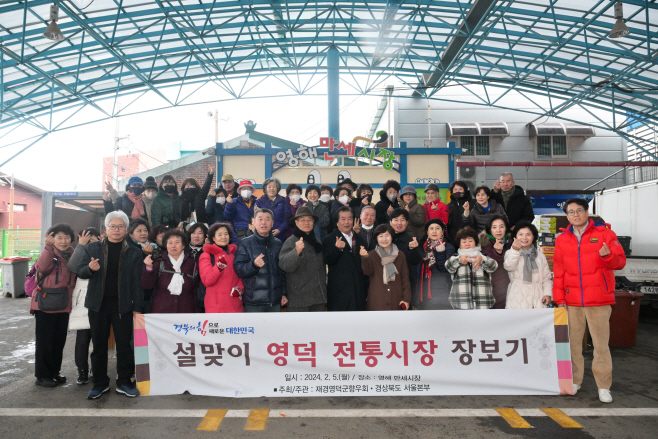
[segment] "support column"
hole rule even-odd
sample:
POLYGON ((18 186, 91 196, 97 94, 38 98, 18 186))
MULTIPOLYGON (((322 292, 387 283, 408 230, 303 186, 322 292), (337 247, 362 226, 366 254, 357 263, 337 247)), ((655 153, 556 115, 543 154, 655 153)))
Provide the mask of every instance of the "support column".
POLYGON ((340 140, 340 131, 339 82, 339 57, 338 50, 334 45, 328 50, 327 59, 327 83, 328 113, 328 136, 333 138, 338 141, 340 140))

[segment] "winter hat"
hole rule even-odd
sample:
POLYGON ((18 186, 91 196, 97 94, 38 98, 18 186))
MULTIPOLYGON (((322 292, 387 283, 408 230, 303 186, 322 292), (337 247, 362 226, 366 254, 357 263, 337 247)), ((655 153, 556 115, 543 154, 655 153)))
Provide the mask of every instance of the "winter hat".
POLYGON ((158 186, 157 185, 154 177, 150 176, 148 176, 145 181, 143 186, 144 190, 144 191, 149 190, 158 190, 158 186))
POLYGON ((313 214, 313 213, 310 208, 306 206, 302 206, 297 209, 295 216, 290 219, 289 222, 290 225, 295 225, 295 220, 301 217, 307 216, 311 216, 314 220, 314 222, 318 222, 319 221, 319 217, 313 214))
POLYGON ((234 181, 234 177, 230 174, 225 174, 222 178, 221 180, 222 182, 227 181, 234 181))
POLYGON ((429 183, 425 188, 424 191, 427 192, 428 190, 432 190, 437 192, 437 193, 439 192, 439 188, 437 184, 433 183, 429 183))
POLYGON ((404 187, 400 193, 400 196, 402 196, 406 194, 412 194, 415 196, 417 196, 416 188, 415 187, 411 185, 408 185, 404 187))
POLYGON ((140 177, 134 176, 132 177, 131 177, 129 181, 129 185, 138 185, 136 184, 142 185, 144 184, 143 180, 140 177))
POLYGON ((425 229, 426 234, 431 224, 437 224, 443 229, 444 233, 447 229, 447 226, 441 219, 435 218, 426 222, 424 227, 425 229))
POLYGON ((352 191, 355 191, 357 188, 358 187, 356 183, 355 183, 349 178, 348 178, 344 180, 343 181, 339 186, 343 186, 348 185, 350 186, 352 191))
POLYGON ((239 185, 239 188, 238 188, 240 191, 244 188, 250 188, 253 194, 254 190, 254 187, 250 180, 242 180, 239 185))

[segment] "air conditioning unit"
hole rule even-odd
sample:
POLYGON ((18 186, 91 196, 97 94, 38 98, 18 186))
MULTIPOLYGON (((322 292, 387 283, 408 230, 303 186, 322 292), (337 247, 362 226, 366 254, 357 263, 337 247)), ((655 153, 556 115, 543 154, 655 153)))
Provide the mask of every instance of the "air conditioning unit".
POLYGON ((483 183, 484 179, 483 173, 484 169, 481 167, 473 167, 470 166, 466 167, 457 167, 457 180, 464 181, 472 193, 477 186, 483 183))

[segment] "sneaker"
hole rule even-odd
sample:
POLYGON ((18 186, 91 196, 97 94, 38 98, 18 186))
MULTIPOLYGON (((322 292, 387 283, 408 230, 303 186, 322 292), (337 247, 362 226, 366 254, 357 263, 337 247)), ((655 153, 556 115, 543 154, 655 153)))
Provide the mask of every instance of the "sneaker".
POLYGON ((139 391, 134 387, 133 387, 126 384, 122 384, 124 385, 117 386, 115 390, 117 394, 122 394, 128 397, 132 398, 140 395, 139 391))
POLYGON ((78 378, 77 379, 76 384, 80 385, 87 384, 89 381, 89 375, 88 371, 82 370, 80 370, 78 374, 78 378))
POLYGON ((57 375, 53 377, 53 380, 57 382, 58 384, 62 384, 66 383, 67 380, 66 377, 58 373, 57 375))
POLYGON ((613 397, 612 399, 611 393, 609 389, 598 389, 599 398, 601 402, 605 403, 609 403, 613 402, 613 397))
POLYGON ((97 386, 93 388, 92 389, 87 395, 87 399, 96 399, 100 398, 103 394, 109 391, 110 389, 109 385, 105 385, 107 386, 97 386))
POLYGON ((580 384, 573 384, 573 395, 576 395, 579 390, 580 390, 581 386, 580 384))
POLYGON ((35 382, 36 385, 39 385, 43 387, 55 387, 59 384, 53 379, 51 378, 37 378, 35 382))

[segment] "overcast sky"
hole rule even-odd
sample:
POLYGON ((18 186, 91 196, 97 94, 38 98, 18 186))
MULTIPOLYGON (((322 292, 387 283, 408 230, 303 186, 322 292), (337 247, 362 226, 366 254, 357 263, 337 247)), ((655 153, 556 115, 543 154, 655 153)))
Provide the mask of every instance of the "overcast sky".
MULTIPOLYGON (((131 136, 132 152, 145 151, 164 147, 170 142, 181 142, 185 145, 208 147, 214 144, 214 121, 206 113, 219 109, 219 118, 230 119, 226 122, 220 121, 220 141, 229 140, 245 133, 244 123, 251 119, 255 122, 259 131, 293 141, 317 144, 320 136, 327 134, 327 102, 325 97, 298 97, 254 99, 167 109, 120 118, 119 137, 131 136)), ((97 191, 101 180, 103 157, 112 156, 115 131, 115 119, 96 123, 51 134, 1 168, 1 171, 48 191, 97 191)), ((380 97, 341 96, 340 106, 343 111, 341 115, 341 137, 346 140, 365 133, 375 113, 380 97)), ((1 163, 21 148, 12 146, 0 150, 1 163)), ((127 154, 129 149, 122 149, 121 154, 127 154)))

